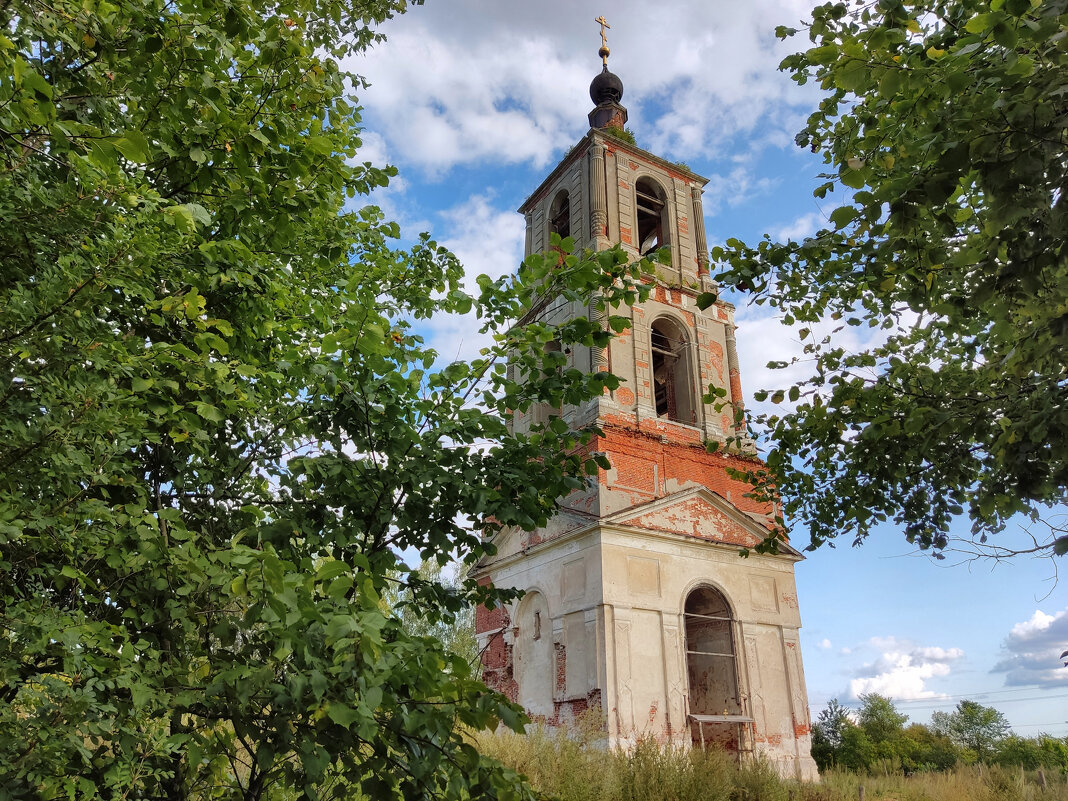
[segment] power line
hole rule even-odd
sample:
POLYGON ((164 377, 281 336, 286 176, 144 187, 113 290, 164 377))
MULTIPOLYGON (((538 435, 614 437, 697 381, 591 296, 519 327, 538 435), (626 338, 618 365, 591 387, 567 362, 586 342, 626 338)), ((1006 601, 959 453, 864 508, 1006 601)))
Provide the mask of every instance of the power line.
MULTIPOLYGON (((980 696, 1001 695, 1042 689, 1042 685, 1024 685, 1010 689, 983 691, 976 691, 965 694, 955 695, 941 695, 929 698, 903 699, 891 699, 895 705, 936 703, 941 703, 957 699, 977 700, 980 696)), ((844 706, 860 706, 860 701, 848 700, 840 703, 844 706)), ((1065 697, 1062 695, 1056 696, 1041 696, 1045 698, 1065 697)), ((1017 700, 1015 699, 1000 699, 1004 700, 1017 700)))
MULTIPOLYGON (((935 699, 930 703, 924 702, 924 699, 913 699, 908 701, 894 702, 895 706, 909 704, 919 708, 929 708, 950 706, 954 706, 957 704, 943 698, 944 699, 935 699)), ((1010 698, 996 699, 995 703, 1000 704, 1013 703, 1037 700, 1045 700, 1063 698, 1068 698, 1068 693, 1063 694, 1053 695, 1032 696, 1023 698, 1010 698)))

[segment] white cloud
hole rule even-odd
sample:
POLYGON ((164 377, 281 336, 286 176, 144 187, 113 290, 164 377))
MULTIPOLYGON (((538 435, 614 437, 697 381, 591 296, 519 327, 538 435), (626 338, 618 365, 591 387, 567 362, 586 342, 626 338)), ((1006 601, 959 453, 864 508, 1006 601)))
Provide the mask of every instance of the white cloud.
POLYGON ((736 206, 769 194, 774 187, 774 182, 767 178, 757 178, 750 167, 742 165, 735 167, 725 174, 713 174, 705 186, 702 200, 706 216, 715 216, 723 205, 736 206))
POLYGON ((824 638, 816 645, 821 649, 827 650, 833 647, 831 642, 828 638, 824 638))
POLYGON ((1016 624, 1011 629, 1003 644, 1004 656, 991 671, 1006 673, 1005 683, 1009 686, 1020 686, 1025 685, 1068 686, 1068 667, 1064 667, 1058 655, 1068 647, 1068 608, 1051 614, 1036 610, 1030 619, 1016 624))
POLYGON ((1058 618, 1064 616, 1066 612, 1061 612, 1056 615, 1049 615, 1037 609, 1031 619, 1014 625, 1010 631, 1009 636, 1011 640, 1020 641, 1026 641, 1041 635, 1051 628, 1058 618))
POLYGON ((882 652, 878 658, 858 670, 858 677, 850 680, 847 696, 855 699, 866 693, 878 693, 896 700, 907 700, 941 697, 945 695, 926 688, 927 679, 948 676, 952 669, 951 664, 963 658, 964 652, 958 648, 944 648, 936 646, 916 646, 905 640, 900 640, 894 637, 872 637, 868 642, 882 652))
POLYGON ((827 227, 827 222, 821 213, 813 212, 804 215, 785 225, 771 232, 772 238, 781 241, 790 240, 801 241, 811 236, 822 227, 827 227))
MULTIPOLYGON (((439 243, 453 252, 465 267, 464 289, 470 293, 477 293, 476 277, 481 274, 496 278, 514 271, 522 258, 524 232, 524 220, 509 209, 499 209, 492 205, 492 194, 473 195, 461 203, 440 213, 443 223, 438 227, 439 243)), ((430 344, 438 349, 445 360, 470 359, 491 342, 490 335, 478 333, 480 323, 472 313, 467 315, 439 315, 424 326, 430 344)))
MULTIPOLYGON (((574 141, 587 128, 586 115, 592 106, 586 89, 599 68, 597 26, 592 22, 604 5, 586 0, 548 0, 539 4, 486 3, 475 0, 454 0, 413 9, 383 27, 390 41, 348 64, 373 84, 359 94, 369 123, 380 129, 400 156, 433 174, 457 164, 481 162, 548 164, 554 153, 574 141)), ((757 0, 743 4, 686 0, 658 5, 651 25, 649 6, 636 0, 612 3, 610 68, 624 81, 624 99, 645 146, 669 157, 721 154, 732 143, 755 149, 789 146, 802 109, 812 102, 813 93, 800 89, 776 67, 785 55, 805 45, 801 39, 779 43, 774 36, 775 24, 794 24, 809 14, 809 0, 757 0)))
POLYGON ((523 218, 509 209, 499 209, 492 205, 492 193, 471 196, 463 202, 440 213, 446 224, 438 229, 441 235, 440 243, 451 250, 465 266, 469 291, 474 285, 473 278, 481 273, 496 278, 515 271, 522 258, 525 224, 523 218))

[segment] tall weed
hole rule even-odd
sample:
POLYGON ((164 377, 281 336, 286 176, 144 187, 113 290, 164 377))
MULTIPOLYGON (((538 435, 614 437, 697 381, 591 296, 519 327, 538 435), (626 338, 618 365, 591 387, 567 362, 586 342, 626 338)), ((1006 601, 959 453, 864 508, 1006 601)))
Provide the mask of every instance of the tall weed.
POLYGON ((1068 801, 1068 785, 1063 775, 1049 775, 1044 788, 1035 773, 1027 776, 1010 769, 972 766, 948 772, 930 772, 907 776, 888 767, 877 775, 862 775, 834 770, 823 773, 820 783, 801 784, 781 779, 772 765, 762 761, 748 761, 738 767, 730 756, 720 751, 666 747, 652 740, 641 740, 629 751, 605 748, 603 728, 593 724, 578 732, 550 731, 534 727, 524 736, 507 733, 476 736, 475 742, 479 750, 526 775, 534 787, 548 798, 564 801, 858 801, 860 785, 864 787, 864 801, 1068 801))

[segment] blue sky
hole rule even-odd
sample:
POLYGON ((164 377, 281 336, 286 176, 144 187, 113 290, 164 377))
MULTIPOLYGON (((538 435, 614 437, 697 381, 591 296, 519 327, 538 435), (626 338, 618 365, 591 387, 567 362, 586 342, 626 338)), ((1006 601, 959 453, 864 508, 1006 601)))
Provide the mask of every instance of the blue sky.
MULTIPOLYGON (((624 82, 624 101, 638 145, 709 178, 703 204, 710 248, 729 237, 804 236, 817 230, 840 199, 815 200, 811 194, 822 166, 818 158, 794 146, 793 137, 819 96, 814 86, 798 87, 775 68, 783 56, 805 44, 800 38, 780 43, 772 35, 776 24, 797 26, 812 3, 790 0, 621 2, 429 0, 383 28, 390 40, 348 66, 366 77, 372 87, 359 93, 366 127, 362 160, 395 164, 401 175, 374 198, 410 237, 425 229, 463 259, 469 276, 511 272, 522 256, 523 220, 514 211, 588 127, 589 82, 600 69, 597 15, 609 18, 610 67, 624 82)), ((964 696, 1001 709, 1019 733, 1068 735, 1068 672, 1056 658, 1068 644, 1068 583, 1056 583, 1056 564, 1047 558, 994 562, 959 552, 939 563, 911 549, 889 526, 859 549, 844 543, 812 553, 797 569, 806 675, 814 716, 832 696, 851 704, 862 691, 889 694, 914 721, 927 722, 933 709, 950 709, 964 696)), ((767 312, 738 298, 738 344, 745 392, 786 385, 795 373, 767 370, 768 360, 785 360, 801 350, 797 336, 767 312)), ((444 355, 472 355, 480 345, 468 320, 438 320, 425 331, 444 355)), ((1016 525, 1005 539, 1026 545, 1026 532, 1016 525)))

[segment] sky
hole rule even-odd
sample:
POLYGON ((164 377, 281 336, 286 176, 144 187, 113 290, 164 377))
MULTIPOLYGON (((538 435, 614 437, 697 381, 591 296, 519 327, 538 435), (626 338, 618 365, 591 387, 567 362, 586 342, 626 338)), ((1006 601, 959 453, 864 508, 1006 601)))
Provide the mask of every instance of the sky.
MULTIPOLYGON (((410 238, 425 230, 460 256, 471 280, 480 273, 498 276, 514 270, 522 256, 524 222, 515 210, 588 128, 589 83, 600 69, 598 15, 608 18, 609 68, 622 79, 630 127, 641 147, 709 178, 703 201, 709 248, 729 238, 802 237, 816 231, 842 200, 811 196, 823 166, 818 157, 796 147, 792 139, 819 98, 817 87, 799 87, 776 68, 784 56, 804 47, 805 39, 776 40, 776 25, 799 26, 812 2, 789 0, 662 0, 656 3, 571 0, 429 0, 381 28, 389 40, 346 65, 371 83, 358 93, 365 127, 361 159, 398 167, 399 175, 373 198, 410 238)), ((1068 572, 1059 584, 1054 560, 1026 558, 997 562, 952 552, 941 562, 913 550, 889 525, 860 547, 821 548, 797 566, 804 664, 813 718, 832 696, 853 707, 864 692, 888 694, 913 722, 928 723, 932 710, 950 710, 964 697, 1000 709, 1019 734, 1068 736, 1068 671, 1056 657, 1068 646, 1068 572)), ((743 388, 751 401, 753 390, 788 386, 792 374, 765 367, 800 352, 798 337, 769 312, 735 297, 743 388)), ((470 357, 481 346, 468 320, 434 320, 424 333, 442 353, 470 357)), ((1006 542, 1026 543, 1027 533, 1019 524, 1006 533, 1006 542)))

